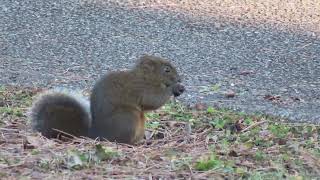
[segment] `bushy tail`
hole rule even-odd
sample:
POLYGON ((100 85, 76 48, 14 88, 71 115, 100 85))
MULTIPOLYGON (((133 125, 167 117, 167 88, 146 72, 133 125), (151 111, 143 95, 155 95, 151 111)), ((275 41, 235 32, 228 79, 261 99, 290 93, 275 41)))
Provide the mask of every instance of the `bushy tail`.
POLYGON ((89 103, 83 96, 73 93, 56 90, 52 90, 39 95, 34 102, 30 110, 29 114, 31 121, 32 128, 37 131, 41 132, 41 134, 48 138, 55 138, 62 131, 75 136, 87 136, 91 123, 91 117, 89 103), (55 129, 59 130, 58 132, 55 129))

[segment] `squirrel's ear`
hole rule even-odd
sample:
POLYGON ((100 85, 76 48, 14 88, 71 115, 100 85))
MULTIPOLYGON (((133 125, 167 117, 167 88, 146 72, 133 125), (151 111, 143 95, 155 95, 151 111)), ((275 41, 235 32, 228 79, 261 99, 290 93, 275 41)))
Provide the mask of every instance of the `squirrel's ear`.
POLYGON ((137 66, 143 67, 143 68, 148 70, 153 71, 154 67, 154 58, 153 56, 144 54, 145 55, 141 56, 137 63, 137 66))

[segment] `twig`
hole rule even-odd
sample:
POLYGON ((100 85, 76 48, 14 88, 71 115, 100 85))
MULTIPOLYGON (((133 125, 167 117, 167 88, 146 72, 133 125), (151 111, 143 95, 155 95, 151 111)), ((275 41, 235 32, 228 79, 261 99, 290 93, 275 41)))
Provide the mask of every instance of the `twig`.
POLYGON ((25 164, 25 160, 22 161, 22 162, 11 165, 5 166, 1 165, 0 168, 3 169, 16 167, 21 166, 25 164), (1 166, 2 166, 2 167, 1 168, 1 166))
POLYGON ((53 128, 52 127, 53 130, 63 134, 66 135, 67 135, 75 139, 79 138, 73 135, 60 130, 53 128))
POLYGON ((0 131, 10 131, 19 132, 19 129, 14 129, 4 128, 0 128, 0 131))
POLYGON ((251 125, 246 128, 242 130, 241 131, 241 132, 245 132, 253 128, 258 126, 267 122, 268 121, 260 121, 256 123, 251 125))

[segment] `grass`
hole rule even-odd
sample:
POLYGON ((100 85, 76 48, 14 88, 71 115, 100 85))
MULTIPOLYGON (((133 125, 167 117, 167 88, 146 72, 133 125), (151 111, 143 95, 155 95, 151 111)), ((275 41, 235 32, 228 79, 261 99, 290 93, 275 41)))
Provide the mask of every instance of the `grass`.
POLYGON ((0 179, 52 179, 56 178, 73 179, 85 178, 96 179, 106 178, 119 179, 186 179, 190 178, 197 179, 220 178, 240 179, 316 179, 320 173, 320 152, 319 139, 320 127, 312 124, 292 124, 283 120, 260 115, 247 115, 243 113, 237 113, 226 110, 221 110, 210 107, 199 110, 186 107, 177 102, 172 101, 160 109, 146 114, 149 119, 146 125, 148 135, 145 141, 134 146, 113 143, 105 141, 101 142, 83 137, 69 140, 47 139, 35 132, 31 132, 26 114, 27 108, 31 105, 33 96, 42 90, 29 88, 7 87, 0 87, 0 147, 0 179))

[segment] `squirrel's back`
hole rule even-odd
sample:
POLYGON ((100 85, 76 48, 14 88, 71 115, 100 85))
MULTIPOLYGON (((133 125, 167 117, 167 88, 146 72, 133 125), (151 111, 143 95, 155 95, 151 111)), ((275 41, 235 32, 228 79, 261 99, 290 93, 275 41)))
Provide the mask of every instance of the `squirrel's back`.
POLYGON ((75 136, 88 136, 88 129, 91 124, 91 117, 89 103, 84 97, 75 93, 70 93, 66 91, 56 90, 52 90, 41 94, 37 97, 31 108, 30 113, 31 124, 34 130, 41 132, 45 137, 52 138, 57 137, 60 131, 62 131, 75 136), (56 131, 55 129, 60 130, 56 131))
POLYGON ((77 136, 85 136, 93 138, 104 138, 113 141, 132 144, 142 139, 144 134, 145 119, 144 112, 158 109, 168 101, 171 96, 178 96, 183 93, 185 87, 180 84, 181 79, 176 69, 169 61, 155 56, 143 55, 130 70, 109 72, 100 78, 95 84, 92 90, 90 98, 90 109, 89 102, 80 96, 76 96, 72 93, 51 91, 41 95, 35 102, 31 109, 31 119, 33 128, 49 138, 58 136, 58 132, 53 129, 56 129, 77 136))

